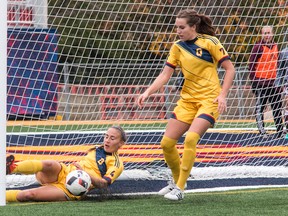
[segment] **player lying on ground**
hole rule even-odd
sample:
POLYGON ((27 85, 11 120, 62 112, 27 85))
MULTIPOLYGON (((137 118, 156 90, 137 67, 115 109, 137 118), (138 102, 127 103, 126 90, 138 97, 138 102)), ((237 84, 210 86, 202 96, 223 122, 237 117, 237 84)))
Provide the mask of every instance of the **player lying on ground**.
POLYGON ((70 193, 65 186, 66 176, 72 171, 78 169, 83 170, 90 175, 92 183, 90 189, 97 188, 106 188, 118 178, 122 172, 124 168, 123 164, 118 155, 118 150, 126 141, 126 135, 123 129, 118 126, 112 126, 107 131, 104 137, 104 143, 100 146, 91 148, 86 155, 78 162, 68 165, 52 160, 28 160, 16 163, 14 163, 14 156, 11 155, 6 158, 6 174, 18 173, 25 174, 35 174, 38 181, 41 185, 40 187, 26 190, 6 190, 6 201, 11 202, 20 201, 18 202, 33 201, 58 201, 77 200, 81 199, 81 196, 76 196, 70 193))

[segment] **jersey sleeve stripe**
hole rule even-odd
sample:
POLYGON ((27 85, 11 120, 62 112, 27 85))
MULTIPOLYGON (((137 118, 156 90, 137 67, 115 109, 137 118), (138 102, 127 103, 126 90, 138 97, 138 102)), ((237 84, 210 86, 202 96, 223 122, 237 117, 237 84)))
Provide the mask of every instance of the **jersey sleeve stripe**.
POLYGON ((164 64, 174 69, 176 68, 176 66, 168 62, 165 63, 167 64, 164 64))
POLYGON ((227 55, 225 56, 219 60, 218 65, 219 67, 222 63, 223 62, 226 60, 228 60, 231 58, 227 55))
POLYGON ((108 185, 111 185, 112 179, 106 176, 103 176, 103 180, 104 178, 108 183, 108 185))

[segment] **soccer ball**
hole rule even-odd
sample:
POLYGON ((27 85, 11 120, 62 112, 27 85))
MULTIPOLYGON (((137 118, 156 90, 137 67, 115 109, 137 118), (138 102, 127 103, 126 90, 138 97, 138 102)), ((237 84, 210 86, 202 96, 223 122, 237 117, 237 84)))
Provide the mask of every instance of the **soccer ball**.
POLYGON ((72 194, 76 196, 81 196, 85 194, 88 190, 91 184, 91 179, 90 177, 85 171, 81 170, 74 170, 67 175, 66 180, 66 187, 68 191, 72 194))

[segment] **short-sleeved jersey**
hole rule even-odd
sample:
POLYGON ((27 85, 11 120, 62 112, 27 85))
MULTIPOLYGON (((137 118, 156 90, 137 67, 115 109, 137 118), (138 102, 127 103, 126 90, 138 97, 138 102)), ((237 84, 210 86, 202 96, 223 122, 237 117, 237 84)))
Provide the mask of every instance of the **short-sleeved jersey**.
POLYGON ((180 67, 185 79, 182 89, 181 94, 181 98, 186 101, 197 102, 203 100, 211 99, 214 100, 220 93, 221 87, 218 75, 217 68, 221 63, 229 58, 228 53, 217 38, 209 35, 199 34, 194 40, 188 41, 176 41, 172 46, 167 60, 166 65, 173 68, 180 67))
MULTIPOLYGON (((95 147, 95 149, 90 150, 86 156, 82 160, 78 162, 82 169, 90 175, 100 178, 103 178, 107 180, 109 185, 113 183, 120 175, 124 169, 123 163, 119 158, 118 153, 106 153, 102 145, 99 147, 95 147)), ((77 169, 74 164, 65 165, 64 163, 61 163, 62 168, 59 174, 58 173, 58 178, 56 182, 50 183, 48 184, 54 186, 62 190, 65 194, 68 200, 77 200, 81 198, 80 196, 75 196, 68 191, 65 185, 66 180, 66 176, 72 171, 77 169)), ((91 190, 93 187, 91 185, 91 190)))
POLYGON ((118 153, 109 153, 105 152, 104 148, 105 147, 102 146, 98 147, 94 150, 88 152, 88 153, 79 163, 83 170, 90 174, 90 175, 95 176, 99 178, 103 178, 107 180, 108 184, 112 184, 120 175, 124 169, 124 167, 123 163, 120 159, 118 153))

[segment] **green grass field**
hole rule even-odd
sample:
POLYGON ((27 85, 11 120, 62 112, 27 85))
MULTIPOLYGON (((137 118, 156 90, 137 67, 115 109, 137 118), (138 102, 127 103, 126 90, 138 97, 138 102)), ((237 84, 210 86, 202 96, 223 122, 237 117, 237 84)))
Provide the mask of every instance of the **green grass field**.
POLYGON ((213 216, 223 215, 240 216, 255 216, 272 215, 279 216, 288 214, 288 188, 264 188, 258 189, 241 190, 221 192, 194 193, 186 194, 184 200, 177 202, 166 200, 162 197, 154 195, 118 198, 111 198, 100 201, 94 200, 67 202, 37 203, 16 203, 8 204, 0 208, 1 216, 49 216, 57 215, 70 216, 82 216, 103 215, 108 216, 113 215, 122 216, 163 216, 187 216, 185 215, 198 216, 206 215, 213 216))

